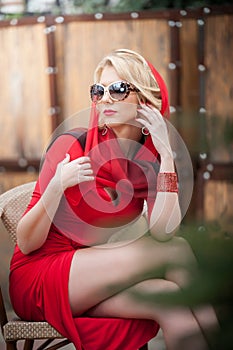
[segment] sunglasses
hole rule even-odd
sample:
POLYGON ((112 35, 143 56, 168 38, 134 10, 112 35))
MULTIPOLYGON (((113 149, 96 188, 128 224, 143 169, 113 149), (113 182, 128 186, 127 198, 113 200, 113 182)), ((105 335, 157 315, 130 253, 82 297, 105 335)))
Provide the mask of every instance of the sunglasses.
POLYGON ((95 84, 90 87, 90 92, 91 100, 94 101, 99 101, 104 97, 106 90, 113 101, 121 101, 127 98, 131 91, 137 92, 140 90, 130 85, 132 84, 122 81, 119 81, 112 83, 106 87, 100 84, 95 84))

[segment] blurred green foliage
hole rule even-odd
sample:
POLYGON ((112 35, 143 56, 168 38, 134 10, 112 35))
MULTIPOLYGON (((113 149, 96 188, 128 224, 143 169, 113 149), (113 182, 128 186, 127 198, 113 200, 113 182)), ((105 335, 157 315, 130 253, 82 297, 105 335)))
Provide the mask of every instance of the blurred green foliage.
MULTIPOLYGON (((99 0, 57 0, 50 4, 47 9, 46 14, 58 15, 61 14, 80 14, 107 13, 120 13, 136 11, 152 10, 173 9, 179 9, 194 8, 215 5, 219 5, 232 4, 232 0, 159 0, 161 1, 155 0, 99 0)), ((25 16, 29 16, 34 14, 38 15, 38 12, 33 12, 27 10, 28 6, 30 0, 25 0, 25 11, 22 13, 2 13, 0 8, 0 20, 18 18, 25 16)), ((40 1, 38 0, 38 4, 40 1)))
POLYGON ((231 4, 233 2, 230 0, 159 0, 136 0, 138 1, 130 0, 109 1, 103 0, 76 0, 75 5, 83 9, 83 13, 106 12, 126 12, 130 11, 151 10, 162 9, 181 8, 185 8, 190 7, 190 8, 215 5, 231 4))
MULTIPOLYGON (((232 233, 220 226, 217 221, 212 223, 192 224, 182 225, 179 234, 189 242, 194 252, 198 262, 198 271, 191 266, 184 266, 189 272, 192 277, 192 280, 187 287, 177 292, 167 294, 163 293, 159 294, 136 295, 136 297, 151 303, 160 304, 171 306, 183 305, 194 309, 203 305, 211 304, 215 309, 219 319, 220 327, 215 333, 210 333, 211 337, 211 343, 210 350, 232 350, 233 344, 233 250, 233 238, 232 233)), ((168 267, 163 265, 162 271, 168 267)), ((181 266, 172 266, 173 269, 181 266)))

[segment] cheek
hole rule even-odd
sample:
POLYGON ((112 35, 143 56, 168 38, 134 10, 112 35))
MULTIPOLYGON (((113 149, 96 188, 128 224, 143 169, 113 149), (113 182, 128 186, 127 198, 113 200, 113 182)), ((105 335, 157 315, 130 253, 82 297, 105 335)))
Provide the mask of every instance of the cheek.
POLYGON ((123 109, 122 107, 122 113, 125 117, 127 119, 134 119, 136 117, 137 113, 137 106, 136 104, 132 104, 128 103, 126 104, 125 105, 123 109))

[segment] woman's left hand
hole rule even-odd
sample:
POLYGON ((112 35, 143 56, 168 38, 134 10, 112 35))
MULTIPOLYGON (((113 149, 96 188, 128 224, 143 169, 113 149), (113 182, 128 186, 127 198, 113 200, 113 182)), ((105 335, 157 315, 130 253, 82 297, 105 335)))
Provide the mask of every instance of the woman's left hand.
POLYGON ((156 149, 161 157, 172 157, 172 151, 169 139, 167 127, 166 123, 164 119, 159 110, 151 106, 146 105, 142 103, 141 108, 138 108, 139 115, 136 117, 136 121, 146 127, 150 133, 153 143, 156 149))

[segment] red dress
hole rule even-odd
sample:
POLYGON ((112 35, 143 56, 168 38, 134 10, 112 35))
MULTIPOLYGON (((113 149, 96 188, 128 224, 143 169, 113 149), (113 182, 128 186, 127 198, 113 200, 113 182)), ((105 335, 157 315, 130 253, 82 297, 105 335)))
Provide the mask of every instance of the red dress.
MULTIPOLYGON (((95 167, 96 177, 95 191, 90 183, 67 189, 62 199, 50 229, 47 240, 41 248, 27 255, 22 254, 17 245, 11 261, 10 286, 10 294, 14 310, 22 319, 38 321, 46 320, 62 334, 73 342, 77 350, 97 350, 136 350, 147 342, 157 334, 159 327, 157 323, 149 320, 106 318, 73 317, 70 308, 68 296, 68 284, 70 267, 73 255, 76 250, 88 246, 94 236, 89 236, 90 232, 96 235, 96 231, 105 233, 113 225, 123 225, 137 218, 141 213, 144 200, 151 190, 143 188, 140 193, 140 184, 145 173, 139 156, 137 163, 131 165, 124 159, 118 163, 118 157, 114 159, 109 154, 109 160, 100 168, 96 165, 101 161, 99 157, 95 167), (113 205, 112 201, 104 189, 108 184, 111 188, 120 179, 128 177, 130 173, 134 174, 133 185, 124 180, 120 187, 114 187, 122 193, 118 204, 113 205), (133 187, 135 195, 130 195, 133 187), (103 206, 99 205, 102 198, 103 206)), ((59 137, 48 151, 30 203, 26 211, 31 209, 40 198, 56 169, 57 163, 63 159, 68 151, 72 160, 83 155, 83 151, 78 141, 68 134, 59 137)), ((114 136, 108 133, 108 138, 114 143, 114 136)), ((101 157, 102 151, 94 156, 101 157)), ((105 151, 113 152, 109 147, 105 151)), ((137 154, 144 153, 140 149, 137 154)), ((149 172, 153 170, 151 166, 149 172)))

